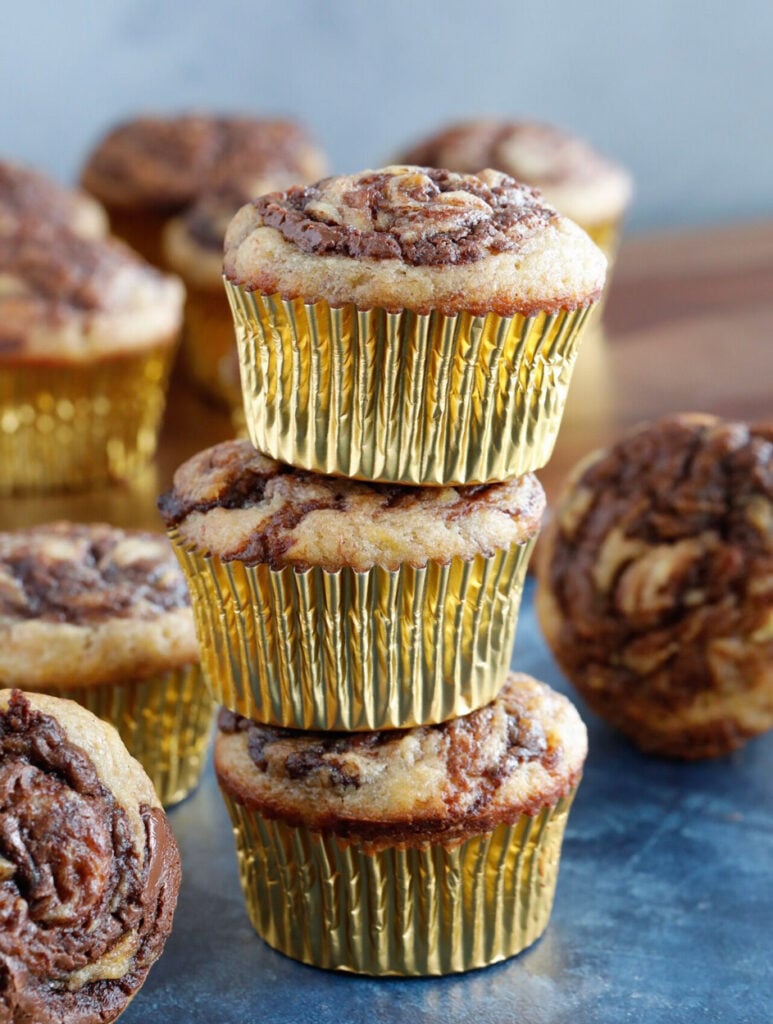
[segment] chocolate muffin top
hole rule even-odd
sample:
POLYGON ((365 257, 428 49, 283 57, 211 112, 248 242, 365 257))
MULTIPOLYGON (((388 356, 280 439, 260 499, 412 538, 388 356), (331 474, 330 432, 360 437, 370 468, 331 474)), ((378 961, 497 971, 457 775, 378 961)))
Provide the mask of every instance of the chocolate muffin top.
POLYGON ((124 747, 116 731, 73 702, 3 689, 0 693, 0 861, 0 1001, 5 1021, 33 1021, 37 1024, 93 1024, 115 1020, 139 988, 169 935, 180 881, 180 856, 170 827, 148 777, 124 747))
POLYGON ((215 747, 216 772, 223 788, 241 804, 266 816, 373 845, 420 845, 434 841, 457 842, 553 804, 578 783, 587 751, 586 729, 570 701, 526 675, 511 673, 496 701, 466 716, 437 725, 370 733, 310 733, 267 727, 222 710, 215 747))
POLYGON ((82 185, 109 206, 152 210, 172 214, 193 202, 203 193, 279 173, 290 172, 296 181, 311 180, 324 170, 325 159, 303 127, 290 120, 271 120, 248 117, 188 114, 174 117, 149 116, 133 119, 115 127, 99 143, 89 157, 82 171, 82 185))
POLYGON ((105 238, 85 238, 62 224, 25 218, 9 221, 0 233, 0 361, 31 361, 53 359, 76 361, 171 340, 179 329, 182 313, 183 289, 178 279, 157 271, 117 240, 105 238))
POLYGON ((538 608, 545 633, 562 667, 596 709, 648 749, 686 758, 725 752, 753 733, 773 726, 773 427, 731 423, 709 416, 683 414, 640 428, 608 450, 593 455, 577 469, 547 532, 540 562, 538 608))
POLYGON ((76 524, 60 522, 0 535, 0 685, 39 689, 142 678, 199 660, 188 590, 168 541, 164 536, 138 531, 126 531, 101 524, 76 524))
POLYGON ((582 231, 541 200, 537 193, 499 172, 487 170, 472 176, 430 168, 394 166, 354 175, 328 178, 311 185, 260 197, 237 213, 226 235, 224 269, 228 279, 244 288, 312 302, 322 299, 335 307, 351 302, 362 308, 410 309, 419 312, 525 313, 586 305, 598 297, 604 282, 605 258, 582 231))
POLYGON ((247 441, 228 441, 197 454, 176 471, 173 488, 158 501, 166 525, 183 544, 204 553, 253 565, 267 563, 274 569, 293 566, 301 570, 315 565, 334 572, 346 566, 362 572, 376 565, 392 570, 405 563, 420 567, 431 560, 445 563, 455 556, 469 559, 527 541, 536 534, 544 506, 544 492, 534 475, 495 484, 452 488, 427 488, 368 483, 337 477, 326 477, 290 467, 258 453, 247 441))
POLYGON ((623 168, 598 152, 584 140, 553 126, 531 121, 478 119, 451 124, 405 151, 399 158, 404 163, 448 168, 465 174, 474 173, 484 166, 494 168, 539 189, 560 212, 586 228, 619 219, 630 201, 632 188, 630 176, 623 168))
POLYGON ((0 160, 0 235, 10 232, 18 222, 30 220, 37 222, 54 223, 65 226, 83 238, 99 238, 107 235, 108 225, 106 213, 98 202, 81 191, 65 188, 36 170, 4 160, 0 160))

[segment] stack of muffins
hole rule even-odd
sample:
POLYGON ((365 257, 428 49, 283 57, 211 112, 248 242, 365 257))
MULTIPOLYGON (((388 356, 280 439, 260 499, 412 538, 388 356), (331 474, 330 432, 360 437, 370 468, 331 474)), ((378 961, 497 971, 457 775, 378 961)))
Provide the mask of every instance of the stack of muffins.
POLYGON ((533 680, 508 672, 523 578, 545 503, 533 471, 548 461, 557 432, 581 330, 604 282, 605 258, 587 236, 530 190, 497 171, 469 175, 399 165, 263 196, 238 212, 226 235, 226 286, 236 323, 248 441, 231 441, 201 453, 182 466, 159 505, 190 585, 204 672, 221 712, 216 748, 216 772, 234 824, 243 886, 252 923, 269 944, 300 960, 321 966, 377 974, 433 974, 470 969, 514 955, 542 934, 550 913, 563 831, 586 752, 585 729, 570 702, 533 680))

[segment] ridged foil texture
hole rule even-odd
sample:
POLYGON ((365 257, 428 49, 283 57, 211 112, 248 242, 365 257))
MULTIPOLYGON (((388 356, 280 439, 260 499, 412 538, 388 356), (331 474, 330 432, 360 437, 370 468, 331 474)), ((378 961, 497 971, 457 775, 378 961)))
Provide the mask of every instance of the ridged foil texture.
POLYGON ((131 755, 140 762, 150 778, 163 805, 169 806, 180 801, 196 787, 204 768, 212 730, 215 709, 198 664, 169 671, 140 681, 50 689, 53 695, 75 701, 115 727, 131 755))
POLYGON ((249 810, 222 790, 234 829, 241 882, 250 920, 260 936, 274 948, 291 957, 318 967, 377 975, 443 975, 481 967, 509 958, 532 944, 545 930, 551 913, 564 831, 574 792, 531 817, 523 815, 513 825, 501 824, 491 833, 473 837, 451 848, 438 843, 421 848, 389 847, 370 853, 354 842, 347 844, 333 836, 267 819, 249 810))
POLYGON ((470 712, 495 699, 509 667, 526 568, 536 538, 485 557, 455 558, 446 564, 431 562, 421 569, 405 565, 394 571, 376 567, 363 573, 346 568, 334 573, 318 568, 300 572, 290 566, 276 571, 263 564, 251 568, 238 561, 225 562, 184 545, 175 530, 169 532, 190 589, 204 673, 216 702, 263 723, 301 729, 359 731, 435 723, 470 712))
POLYGON ((315 304, 247 291, 225 280, 235 322, 247 428, 254 447, 272 457, 307 470, 383 482, 440 485, 502 481, 539 468, 549 460, 559 427, 581 331, 591 308, 521 317, 399 313, 315 304))
POLYGON ((221 290, 206 290, 187 283, 186 288, 185 325, 183 336, 182 353, 187 373, 198 389, 221 404, 231 408, 242 404, 233 320, 221 290))
POLYGON ((0 362, 0 494, 84 489, 105 482, 131 478, 154 457, 167 384, 175 347, 170 341, 149 348, 82 362, 49 364, 0 362))

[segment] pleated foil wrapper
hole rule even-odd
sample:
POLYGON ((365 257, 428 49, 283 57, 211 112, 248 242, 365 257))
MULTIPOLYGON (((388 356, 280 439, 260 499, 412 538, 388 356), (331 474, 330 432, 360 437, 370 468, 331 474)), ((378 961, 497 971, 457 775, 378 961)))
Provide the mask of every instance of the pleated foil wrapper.
POLYGON ((564 831, 574 792, 531 817, 523 814, 513 825, 503 824, 490 833, 470 838, 455 846, 387 847, 371 853, 355 842, 346 843, 334 836, 268 819, 246 808, 222 789, 234 829, 241 882, 250 920, 263 941, 288 956, 318 967, 375 975, 442 975, 478 968, 512 957, 536 941, 547 926, 552 908, 564 831))
POLYGON ((168 377, 175 348, 172 338, 159 345, 133 352, 81 362, 17 363, 0 361, 0 494, 86 489, 101 483, 132 478, 151 460, 156 451, 158 432, 164 407, 168 377))
POLYGON ((377 567, 363 573, 346 568, 334 573, 316 567, 302 572, 290 567, 274 570, 264 564, 253 567, 202 553, 183 543, 175 530, 169 532, 190 589, 204 674, 217 703, 258 722, 298 729, 356 731, 406 727, 434 723, 468 713, 494 700, 508 671, 527 564, 536 538, 487 556, 389 570, 377 567))
POLYGON ((247 291, 225 280, 235 322, 247 429, 254 447, 272 457, 307 470, 375 481, 425 485, 470 484, 504 480, 542 467, 550 457, 559 428, 581 332, 591 308, 525 317, 422 314, 328 306, 247 291))
POLYGON ((176 669, 139 681, 68 687, 48 691, 56 696, 73 700, 116 728, 131 755, 139 761, 150 778, 163 805, 168 807, 180 801, 197 786, 204 768, 213 726, 215 708, 198 664, 176 669))

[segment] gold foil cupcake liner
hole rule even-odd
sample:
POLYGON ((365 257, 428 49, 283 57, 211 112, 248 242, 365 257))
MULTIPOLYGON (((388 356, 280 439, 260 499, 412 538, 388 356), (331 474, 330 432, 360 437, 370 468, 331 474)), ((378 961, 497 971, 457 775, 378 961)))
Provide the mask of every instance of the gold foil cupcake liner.
POLYGON ((101 482, 127 479, 133 477, 154 456, 174 346, 170 340, 140 351, 74 363, 4 365, 0 360, 0 493, 85 489, 101 482))
POLYGON ((288 956, 318 967, 378 975, 441 975, 482 967, 515 955, 536 941, 547 926, 553 903, 563 835, 574 792, 536 813, 449 847, 438 843, 420 848, 389 847, 370 853, 356 843, 266 818, 246 808, 222 790, 235 833, 240 878, 250 920, 263 941, 288 956))
POLYGON ((231 408, 242 404, 233 320, 221 290, 207 290, 188 285, 186 295, 185 318, 182 353, 187 373, 198 388, 208 396, 231 408))
POLYGON ((494 699, 509 668, 524 578, 534 540, 469 560, 455 558, 446 564, 431 562, 421 569, 405 565, 393 571, 377 567, 363 573, 346 568, 334 573, 318 568, 300 572, 290 566, 276 571, 263 564, 251 568, 238 561, 225 562, 189 548, 173 530, 171 537, 190 589, 204 673, 216 701, 240 714, 263 723, 298 729, 361 731, 429 724, 471 712, 494 699))
POLYGON ((425 314, 358 309, 352 305, 336 308, 247 291, 225 281, 236 327, 247 428, 255 448, 277 459, 319 473, 407 484, 460 484, 504 480, 541 467, 548 461, 557 435, 582 328, 591 308, 525 317, 425 314))
POLYGON ((213 724, 214 706, 198 664, 173 670, 139 681, 70 687, 54 691, 56 696, 75 701, 115 727, 131 755, 140 762, 150 778, 162 803, 169 806, 181 800, 197 786, 205 764, 213 724))

